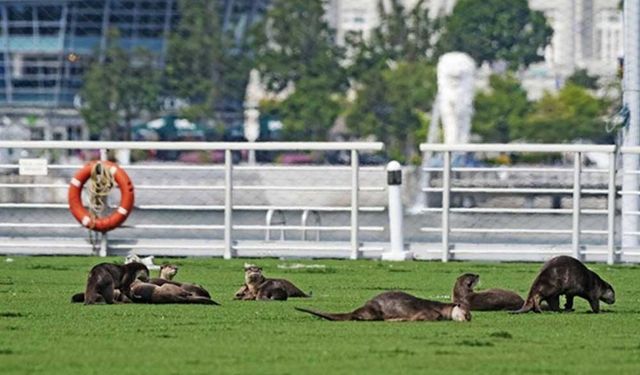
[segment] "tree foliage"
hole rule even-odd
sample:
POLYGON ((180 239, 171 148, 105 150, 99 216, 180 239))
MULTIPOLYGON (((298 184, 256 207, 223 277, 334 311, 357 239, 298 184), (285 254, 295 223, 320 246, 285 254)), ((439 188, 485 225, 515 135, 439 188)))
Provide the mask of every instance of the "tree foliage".
POLYGON ((272 102, 262 110, 272 114, 277 113, 284 125, 284 134, 287 139, 306 140, 326 140, 327 132, 340 112, 339 97, 347 87, 347 79, 345 71, 341 63, 344 58, 344 50, 334 43, 334 33, 325 20, 323 2, 319 0, 276 0, 264 18, 256 27, 253 34, 253 42, 256 66, 260 72, 267 88, 275 92, 280 92, 292 85, 296 91, 282 102, 272 102))
POLYGON ((579 86, 589 89, 593 90, 598 89, 598 83, 599 77, 595 75, 590 75, 586 69, 577 69, 572 75, 567 78, 567 83, 573 84, 579 86))
POLYGON ((513 132, 513 137, 534 142, 551 143, 569 142, 581 139, 594 141, 599 143, 611 141, 606 132, 603 117, 606 111, 607 106, 606 102, 591 95, 585 88, 572 84, 568 84, 556 94, 546 93, 539 101, 534 104, 532 111, 520 127, 516 127, 513 132))
POLYGON ((253 34, 253 42, 256 65, 267 85, 270 90, 277 92, 284 90, 290 83, 296 83, 305 78, 324 79, 330 89, 337 91, 345 87, 346 77, 341 62, 344 57, 344 49, 335 44, 335 33, 329 26, 325 19, 323 1, 319 0, 275 0, 264 18, 256 27, 253 34))
POLYGON ((95 60, 84 77, 84 83, 81 93, 83 100, 83 108, 79 111, 89 126, 90 132, 95 136, 104 130, 108 131, 107 137, 111 139, 130 140, 132 121, 140 116, 143 111, 153 111, 158 109, 158 100, 160 93, 160 75, 155 63, 157 58, 148 51, 140 48, 132 50, 125 50, 119 46, 119 39, 116 32, 111 32, 108 39, 108 46, 102 60, 96 56, 95 60), (124 133, 120 131, 120 123, 125 125, 124 133))
POLYGON ((185 109, 183 115, 193 120, 212 116, 215 103, 219 96, 218 88, 222 81, 223 42, 225 38, 222 34, 217 10, 218 2, 209 0, 181 0, 179 4, 181 17, 176 29, 169 37, 167 54, 165 91, 169 94, 185 100, 189 103, 189 107, 185 109))
POLYGON ((416 134, 420 129, 423 123, 421 117, 423 113, 430 110, 436 93, 435 68, 423 62, 401 62, 393 69, 387 69, 377 75, 370 74, 363 83, 356 100, 349 112, 347 123, 350 129, 356 134, 365 135, 373 134, 380 141, 385 142, 391 155, 402 160, 416 153, 416 134))
POLYGON ((526 116, 531 109, 531 104, 527 98, 526 92, 517 78, 510 74, 502 75, 495 74, 489 77, 490 90, 478 93, 474 101, 475 112, 473 118, 472 131, 481 136, 483 142, 507 143, 514 139, 513 132, 517 129, 521 129, 526 116))
POLYGON ((388 67, 389 62, 407 61, 405 62, 427 61, 432 48, 432 38, 437 28, 437 22, 430 18, 424 0, 419 0, 411 9, 407 9, 401 0, 392 0, 388 1, 380 0, 377 5, 379 20, 379 24, 372 29, 370 37, 366 40, 362 33, 351 33, 346 35, 346 43, 353 52, 351 57, 353 61, 351 71, 353 77, 358 78, 369 71, 384 69, 388 67))
POLYGON ((542 12, 529 9, 528 0, 485 0, 480 3, 476 0, 460 0, 456 4, 451 15, 444 20, 444 32, 438 42, 438 50, 440 54, 451 51, 460 51, 468 53, 480 65, 485 62, 493 63, 500 61, 506 62, 511 69, 516 69, 526 67, 535 62, 543 60, 543 49, 550 43, 553 31, 542 12))

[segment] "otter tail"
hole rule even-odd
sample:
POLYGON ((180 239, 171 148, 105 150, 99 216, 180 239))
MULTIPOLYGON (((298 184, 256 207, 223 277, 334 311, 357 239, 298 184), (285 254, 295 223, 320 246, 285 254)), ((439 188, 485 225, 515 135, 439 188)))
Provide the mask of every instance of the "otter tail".
POLYGON ((84 302, 84 293, 75 293, 71 298, 71 302, 74 303, 80 303, 84 302))
POLYGON ((529 295, 528 295, 526 300, 520 308, 520 309, 514 311, 510 311, 511 314, 514 314, 527 313, 531 311, 539 312, 539 308, 536 308, 535 297, 533 291, 530 291, 529 295))
POLYGON ((303 308, 295 307, 296 310, 314 315, 328 320, 335 321, 345 321, 352 320, 352 313, 326 313, 312 310, 303 308))
POLYGON ((194 304, 201 304, 216 305, 220 305, 219 303, 209 298, 203 297, 188 297, 186 301, 187 303, 194 304))

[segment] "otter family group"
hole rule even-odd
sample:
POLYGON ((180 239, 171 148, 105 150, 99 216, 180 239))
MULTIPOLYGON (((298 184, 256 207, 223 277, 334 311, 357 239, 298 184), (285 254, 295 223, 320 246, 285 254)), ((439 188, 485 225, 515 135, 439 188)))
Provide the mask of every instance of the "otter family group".
MULTIPOLYGON (((471 273, 462 274, 455 282, 451 303, 427 300, 399 291, 388 291, 378 295, 353 311, 345 313, 329 313, 303 308, 295 309, 330 320, 429 321, 444 320, 471 321, 471 310, 503 310, 518 313, 549 311, 560 311, 560 296, 564 294, 566 301, 563 311, 573 311, 574 297, 581 297, 588 301, 593 312, 598 314, 600 300, 610 305, 616 301, 613 287, 575 258, 567 256, 558 256, 545 263, 534 280, 525 301, 517 293, 504 289, 474 290, 479 280, 479 275, 471 273)), ((84 293, 78 293, 72 296, 72 302, 82 302, 86 304, 105 303, 149 303, 153 304, 174 303, 218 304, 201 285, 174 281, 178 268, 172 265, 162 265, 159 278, 150 278, 148 269, 144 264, 135 262, 123 265, 104 263, 94 266, 90 271, 84 293)), ((311 297, 288 280, 266 278, 259 266, 245 265, 245 284, 233 295, 236 300, 285 300, 292 297, 311 297)))

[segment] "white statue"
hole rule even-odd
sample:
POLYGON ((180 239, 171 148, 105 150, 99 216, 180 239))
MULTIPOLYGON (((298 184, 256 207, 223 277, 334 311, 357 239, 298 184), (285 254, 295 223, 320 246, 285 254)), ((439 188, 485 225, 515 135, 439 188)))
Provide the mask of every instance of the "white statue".
POLYGON ((476 62, 468 55, 461 52, 449 52, 440 57, 437 67, 438 102, 444 133, 444 144, 468 143, 471 129, 471 119, 473 112, 473 105, 476 62))

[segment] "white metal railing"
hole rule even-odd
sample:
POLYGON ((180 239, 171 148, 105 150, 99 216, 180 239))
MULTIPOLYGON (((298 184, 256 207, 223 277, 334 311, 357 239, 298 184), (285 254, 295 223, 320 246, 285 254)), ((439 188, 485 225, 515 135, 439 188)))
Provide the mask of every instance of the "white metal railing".
POLYGON ((454 251, 450 243, 450 233, 472 233, 528 235, 532 234, 543 235, 571 235, 571 254, 581 260, 586 252, 581 247, 581 234, 607 235, 607 262, 611 264, 616 261, 619 254, 615 249, 616 187, 616 149, 614 145, 575 145, 553 144, 465 144, 459 145, 437 144, 420 144, 420 150, 425 154, 426 164, 422 171, 427 174, 438 172, 442 174, 441 187, 421 186, 424 193, 441 193, 442 206, 438 208, 425 208, 423 212, 439 212, 441 216, 441 227, 421 227, 422 232, 441 233, 441 260, 447 262, 454 251), (520 208, 451 208, 451 193, 496 194, 547 194, 563 194, 572 196, 572 209, 520 208), (498 187, 459 187, 453 186, 452 172, 463 173, 502 172, 573 173, 572 187, 516 187, 512 186, 498 187), (545 166, 535 167, 452 167, 452 155, 471 152, 512 153, 558 153, 571 154, 573 158, 573 168, 562 168, 545 166), (570 228, 489 228, 455 227, 451 225, 450 214, 457 213, 494 214, 572 214, 572 223, 570 228), (605 169, 583 169, 583 154, 592 153, 604 153, 608 155, 609 167, 605 169), (606 189, 588 189, 583 187, 582 176, 586 173, 607 173, 606 189), (607 225, 604 230, 581 229, 581 216, 586 215, 607 215, 607 225), (606 195, 607 209, 582 209, 581 198, 583 194, 606 195), (442 167, 430 167, 427 162, 432 153, 442 153, 442 167))
MULTIPOLYGON (((205 245, 172 243, 176 248, 201 249, 222 248, 224 258, 232 258, 238 248, 251 248, 252 245, 238 244, 235 237, 236 231, 301 231, 303 241, 307 240, 306 231, 314 231, 318 240, 321 232, 332 231, 349 231, 349 257, 356 260, 364 247, 358 234, 362 231, 384 231, 384 226, 360 226, 359 212, 383 212, 386 205, 361 205, 359 199, 362 192, 385 192, 384 179, 380 180, 379 186, 360 186, 360 174, 361 170, 383 171, 383 167, 360 167, 359 162, 359 153, 383 150, 383 144, 372 142, 280 142, 258 143, 193 142, 95 142, 73 141, 0 141, 0 149, 19 149, 48 151, 55 150, 88 150, 99 151, 102 159, 106 159, 108 150, 169 150, 192 151, 224 151, 224 165, 153 165, 135 164, 123 166, 128 171, 163 171, 167 172, 184 171, 197 171, 223 173, 222 182, 209 181, 192 185, 173 183, 160 185, 147 183, 136 184, 135 191, 195 192, 199 191, 220 192, 224 197, 219 201, 202 204, 169 204, 162 202, 148 202, 136 204, 134 210, 187 212, 218 211, 223 213, 223 224, 138 223, 130 219, 121 227, 137 231, 135 235, 143 236, 145 230, 187 230, 206 231, 219 230, 223 232, 222 244, 205 245), (344 151, 350 152, 351 162, 350 166, 321 166, 234 165, 232 152, 241 150, 266 151, 344 151), (305 184, 281 186, 275 185, 243 185, 234 175, 243 171, 292 171, 337 171, 350 173, 348 184, 310 186, 305 184), (315 192, 344 193, 349 195, 349 205, 311 204, 304 202, 284 204, 234 204, 234 193, 241 194, 252 191, 315 192), (233 213, 240 210, 253 211, 299 211, 304 220, 298 225, 274 225, 268 221, 261 225, 234 223, 233 213), (308 211, 333 213, 342 212, 350 216, 349 225, 321 225, 318 219, 314 225, 306 225, 308 211)), ((36 222, 12 221, 0 222, 0 228, 50 228, 87 230, 73 222, 54 222, 42 220, 36 222)), ((34 183, 22 182, 1 182, 0 189, 67 189, 68 185, 59 183, 34 183)), ((52 203, 10 202, 0 204, 1 209, 67 209, 67 203, 52 203)), ((108 249, 135 249, 137 245, 122 244, 108 239, 107 234, 100 237, 100 255, 106 255, 108 249)), ((52 170, 73 172, 83 165, 60 163, 47 166, 52 170)), ((0 251, 29 246, 22 241, 18 243, 9 240, 0 243, 0 251)), ((0 164, 0 170, 16 170, 20 165, 13 163, 0 164)), ((317 242, 312 248, 323 248, 324 244, 317 242)), ((329 249, 335 248, 335 243, 324 246, 329 249)), ((293 248, 297 244, 288 244, 287 248, 293 248)), ((143 247, 153 248, 152 244, 143 247)), ((307 249, 309 244, 300 248, 307 249)), ((168 245, 154 245, 159 247, 168 245)))

